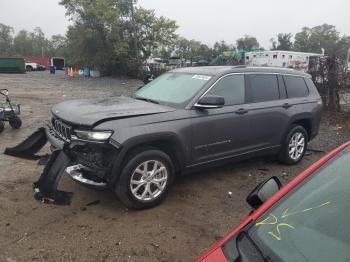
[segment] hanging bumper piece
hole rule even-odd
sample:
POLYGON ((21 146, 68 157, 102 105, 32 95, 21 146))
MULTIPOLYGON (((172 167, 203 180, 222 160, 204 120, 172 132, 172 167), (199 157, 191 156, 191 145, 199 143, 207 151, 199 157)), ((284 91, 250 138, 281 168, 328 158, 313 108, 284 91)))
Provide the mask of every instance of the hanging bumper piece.
MULTIPOLYGON (((66 205, 70 205, 73 194, 74 193, 61 191, 58 190, 58 184, 61 178, 65 173, 66 168, 70 163, 70 157, 65 153, 64 148, 53 151, 38 181, 33 184, 34 198, 37 200, 47 204, 66 205)), ((11 156, 27 159, 39 159, 41 156, 34 155, 47 143, 48 139, 45 128, 39 128, 39 129, 18 145, 12 148, 6 148, 4 154, 11 156)))

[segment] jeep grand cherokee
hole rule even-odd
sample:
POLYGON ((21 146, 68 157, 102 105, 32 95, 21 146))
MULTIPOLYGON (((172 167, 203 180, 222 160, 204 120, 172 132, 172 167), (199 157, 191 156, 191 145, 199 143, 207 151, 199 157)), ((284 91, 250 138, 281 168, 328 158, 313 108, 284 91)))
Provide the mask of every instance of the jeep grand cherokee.
POLYGON ((302 158, 306 150, 308 142, 318 134, 322 104, 321 99, 309 75, 305 73, 289 69, 237 66, 216 67, 183 68, 167 72, 137 91, 133 98, 119 97, 100 99, 67 101, 53 107, 51 126, 46 129, 46 136, 54 151, 49 162, 34 189, 44 199, 59 197, 61 191, 55 192, 60 175, 66 170, 74 180, 93 186, 113 188, 120 200, 128 207, 139 209, 152 207, 158 204, 165 198, 173 184, 175 176, 201 168, 260 155, 275 154, 284 163, 289 165, 298 163, 302 158))

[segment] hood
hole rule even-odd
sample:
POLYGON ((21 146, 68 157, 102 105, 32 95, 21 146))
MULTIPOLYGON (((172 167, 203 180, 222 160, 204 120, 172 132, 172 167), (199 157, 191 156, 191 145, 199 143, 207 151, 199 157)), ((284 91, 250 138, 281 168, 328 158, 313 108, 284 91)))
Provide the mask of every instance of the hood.
POLYGON ((169 107, 148 102, 125 97, 111 97, 113 98, 101 99, 95 99, 73 100, 63 102, 56 105, 52 108, 53 115, 63 120, 77 125, 94 126, 106 121, 138 116, 176 111, 176 109, 169 107))

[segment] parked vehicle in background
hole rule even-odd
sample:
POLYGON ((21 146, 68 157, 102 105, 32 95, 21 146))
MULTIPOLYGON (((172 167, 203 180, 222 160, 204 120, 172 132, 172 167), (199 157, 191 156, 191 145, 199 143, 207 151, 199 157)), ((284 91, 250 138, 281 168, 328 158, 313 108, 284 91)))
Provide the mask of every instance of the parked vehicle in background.
POLYGON ((301 70, 305 72, 309 69, 309 61, 311 57, 323 57, 323 54, 309 53, 298 52, 286 51, 255 51, 253 52, 245 52, 244 57, 244 64, 251 66, 268 66, 288 68, 292 68, 297 70, 301 70))
POLYGON ((350 214, 348 210, 350 194, 349 188, 350 180, 349 172, 350 168, 350 141, 333 151, 311 166, 294 179, 280 190, 280 182, 276 177, 272 178, 257 186, 247 198, 248 202, 254 210, 240 225, 199 258, 197 262, 257 261, 350 261, 350 232, 348 225, 350 214))
POLYGON ((48 69, 51 64, 51 58, 47 57, 37 56, 24 56, 25 61, 28 62, 35 63, 39 66, 38 70, 41 71, 48 69))
POLYGON ((16 57, 0 56, 0 73, 25 73, 26 69, 25 68, 25 62, 23 58, 21 57, 16 57))
MULTIPOLYGON (((309 75, 305 73, 287 69, 237 66, 236 67, 194 67, 178 69, 165 73, 137 91, 133 98, 117 98, 67 101, 52 107, 52 126, 43 131, 52 147, 63 154, 48 162, 55 167, 65 165, 58 170, 69 172, 74 180, 90 185, 113 188, 120 199, 126 206, 138 209, 149 208, 159 204, 166 196, 172 186, 175 176, 215 165, 263 155, 274 154, 285 164, 296 164, 303 158, 308 142, 316 136, 319 128, 322 106, 320 97, 309 75)), ((50 175, 62 175, 49 172, 50 181, 58 181, 50 175)), ((49 171, 52 166, 48 166, 44 172, 49 171)), ((27 141, 31 146, 36 143, 27 141)), ((40 146, 34 146, 38 151, 40 146)))
POLYGON ((38 64, 33 62, 25 62, 26 71, 29 72, 33 71, 37 71, 38 69, 38 64))

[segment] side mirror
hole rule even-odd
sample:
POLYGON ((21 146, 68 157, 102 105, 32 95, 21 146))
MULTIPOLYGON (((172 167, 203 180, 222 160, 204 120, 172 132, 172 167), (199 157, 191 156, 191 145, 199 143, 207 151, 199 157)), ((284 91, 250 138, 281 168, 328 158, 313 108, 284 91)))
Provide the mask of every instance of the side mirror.
POLYGON ((225 103, 225 101, 224 97, 211 95, 207 95, 203 97, 195 104, 196 109, 197 108, 203 109, 218 108, 223 107, 225 103))
POLYGON ((274 176, 261 183, 256 187, 254 189, 248 196, 246 199, 247 203, 254 209, 256 209, 259 207, 271 197, 276 193, 277 193, 282 186, 282 184, 280 180, 275 176, 274 176))

